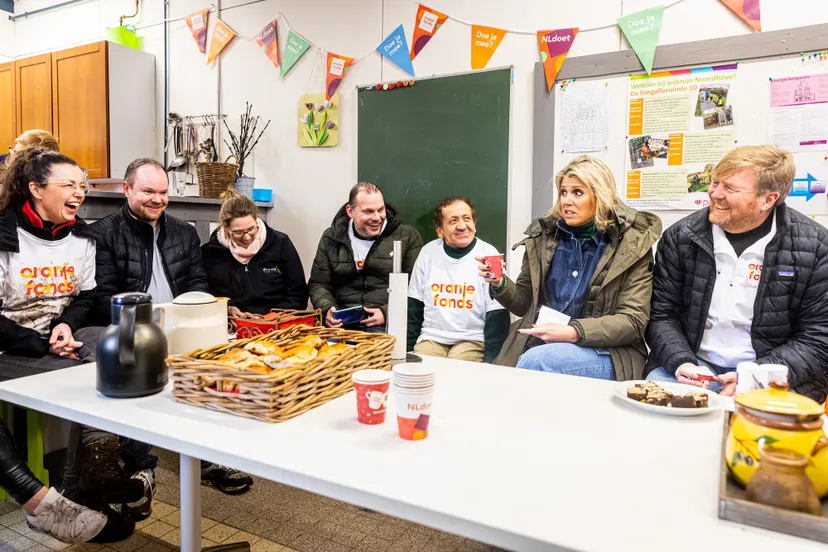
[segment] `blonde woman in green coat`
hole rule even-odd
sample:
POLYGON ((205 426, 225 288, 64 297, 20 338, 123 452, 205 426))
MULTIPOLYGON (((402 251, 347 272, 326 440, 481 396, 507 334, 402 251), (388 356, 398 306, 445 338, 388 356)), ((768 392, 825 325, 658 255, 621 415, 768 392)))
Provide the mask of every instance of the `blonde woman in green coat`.
POLYGON ((505 276, 499 279, 487 279, 488 269, 481 257, 480 272, 490 284, 493 297, 513 314, 522 318, 512 324, 509 335, 495 363, 527 369, 611 380, 642 379, 646 357, 644 333, 649 318, 652 289, 653 247, 662 231, 660 218, 650 213, 637 211, 624 204, 617 195, 614 177, 605 163, 589 156, 579 156, 556 175, 557 201, 547 215, 533 222, 524 233, 528 236, 514 247, 525 246, 522 268, 516 282, 505 276), (570 318, 568 323, 535 323, 542 306, 550 308, 570 318))

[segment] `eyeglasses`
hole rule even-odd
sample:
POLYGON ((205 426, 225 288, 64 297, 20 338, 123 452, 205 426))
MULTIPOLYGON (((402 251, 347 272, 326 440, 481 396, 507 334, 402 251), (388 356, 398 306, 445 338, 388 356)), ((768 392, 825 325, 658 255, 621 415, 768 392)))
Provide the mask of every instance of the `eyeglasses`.
POLYGON ((230 235, 234 238, 240 239, 244 238, 244 236, 248 235, 251 237, 255 237, 259 229, 257 225, 249 228, 245 230, 229 231, 230 235))
POLYGON ((88 182, 85 181, 81 182, 63 181, 65 182, 46 182, 45 184, 59 187, 65 190, 76 189, 81 191, 82 193, 87 194, 89 190, 88 182))

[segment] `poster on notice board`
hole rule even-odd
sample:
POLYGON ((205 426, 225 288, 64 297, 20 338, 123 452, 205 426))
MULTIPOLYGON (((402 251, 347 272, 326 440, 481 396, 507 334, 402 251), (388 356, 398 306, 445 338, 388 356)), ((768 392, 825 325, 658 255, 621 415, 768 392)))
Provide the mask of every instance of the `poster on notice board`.
POLYGON ((629 83, 627 130, 625 154, 625 178, 619 185, 619 192, 626 202, 636 208, 651 210, 695 210, 708 204, 707 192, 710 185, 713 166, 735 145, 734 130, 738 113, 730 101, 730 95, 736 83, 737 64, 631 76, 629 83))

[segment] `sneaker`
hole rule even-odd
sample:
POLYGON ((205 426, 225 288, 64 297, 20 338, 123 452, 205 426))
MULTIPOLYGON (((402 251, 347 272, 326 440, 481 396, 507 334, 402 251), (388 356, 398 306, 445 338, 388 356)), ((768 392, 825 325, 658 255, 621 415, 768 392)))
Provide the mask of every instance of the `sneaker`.
POLYGON ((111 504, 110 507, 116 512, 128 514, 139 522, 148 518, 151 514, 152 499, 155 495, 156 485, 155 472, 151 469, 143 469, 133 474, 131 478, 142 482, 144 489, 144 496, 139 500, 125 504, 111 504))
POLYGON ((134 533, 136 525, 135 520, 130 515, 117 512, 107 506, 103 506, 103 511, 106 515, 107 521, 106 525, 102 531, 96 536, 90 540, 90 542, 100 544, 122 541, 128 538, 134 533))
POLYGON ((106 438, 84 445, 82 453, 82 472, 79 485, 80 494, 95 502, 95 504, 84 501, 87 506, 94 506, 112 503, 119 504, 140 501, 144 496, 144 481, 127 477, 120 464, 120 446, 118 437, 112 435, 106 438))
POLYGON ((99 512, 92 510, 73 502, 66 498, 54 488, 50 488, 46 496, 40 503, 33 514, 23 513, 30 528, 47 534, 60 541, 71 544, 85 543, 95 537, 103 530, 107 523, 107 516, 99 512))
POLYGON ((253 483, 253 479, 248 475, 237 470, 216 464, 211 464, 201 470, 201 479, 202 485, 208 486, 212 486, 227 494, 239 494, 248 490, 253 483))

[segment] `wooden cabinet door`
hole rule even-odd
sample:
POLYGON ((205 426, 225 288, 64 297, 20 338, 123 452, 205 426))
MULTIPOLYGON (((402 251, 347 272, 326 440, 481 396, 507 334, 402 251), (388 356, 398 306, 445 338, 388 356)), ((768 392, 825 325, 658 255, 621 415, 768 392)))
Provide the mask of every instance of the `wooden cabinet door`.
POLYGON ((60 142, 61 152, 75 160, 81 167, 88 170, 89 178, 109 178, 109 151, 107 42, 95 43, 52 53, 52 90, 54 133, 60 142))
POLYGON ((0 155, 7 153, 7 148, 12 146, 17 135, 16 114, 16 93, 15 89, 16 75, 14 62, 0 64, 0 155))
POLYGON ((46 54, 15 61, 16 75, 17 121, 16 136, 27 130, 40 129, 52 132, 52 71, 51 54, 46 54))

